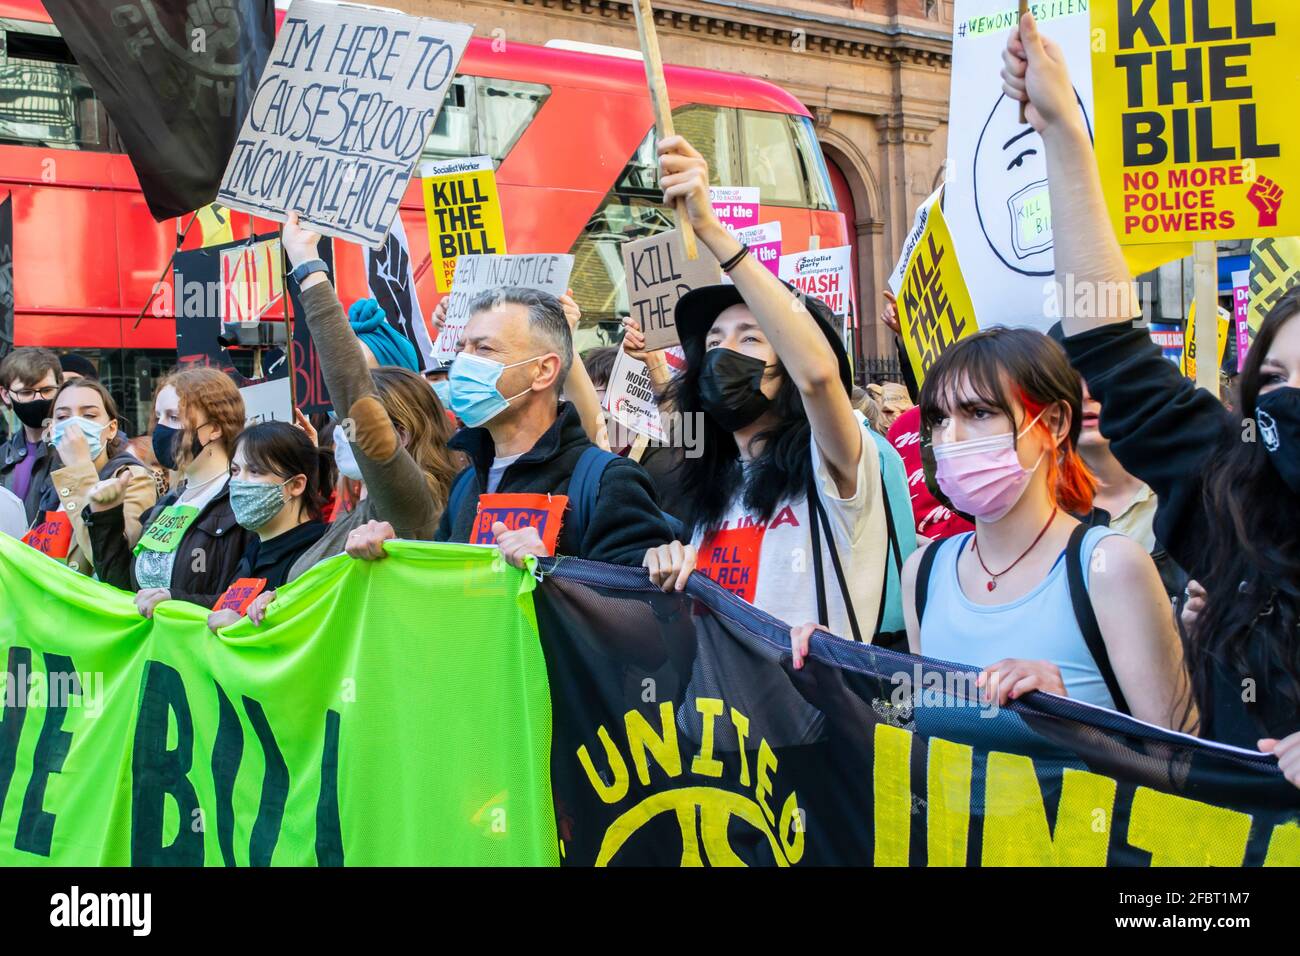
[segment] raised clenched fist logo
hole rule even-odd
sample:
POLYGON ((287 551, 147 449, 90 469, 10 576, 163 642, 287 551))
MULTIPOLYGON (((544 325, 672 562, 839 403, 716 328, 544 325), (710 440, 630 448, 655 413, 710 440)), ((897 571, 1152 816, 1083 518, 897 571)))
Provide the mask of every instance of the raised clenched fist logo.
POLYGON ((1252 185, 1248 193, 1248 198, 1259 212, 1259 220, 1258 225, 1262 228, 1276 227, 1278 223, 1278 215, 1285 192, 1282 187, 1268 177, 1259 176, 1252 185))

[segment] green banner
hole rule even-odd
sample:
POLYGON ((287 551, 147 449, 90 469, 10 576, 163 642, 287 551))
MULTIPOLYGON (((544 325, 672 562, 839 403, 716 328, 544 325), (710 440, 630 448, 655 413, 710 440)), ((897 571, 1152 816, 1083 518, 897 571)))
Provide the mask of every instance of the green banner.
POLYGON ((558 863, 549 774, 551 703, 532 601, 533 577, 496 561, 492 550, 468 546, 389 543, 390 558, 381 562, 326 561, 280 592, 262 628, 242 621, 216 637, 206 627, 207 610, 179 602, 163 603, 150 621, 137 614, 131 595, 86 578, 15 540, 0 535, 0 658, 5 663, 0 741, 0 865, 533 865, 558 863))

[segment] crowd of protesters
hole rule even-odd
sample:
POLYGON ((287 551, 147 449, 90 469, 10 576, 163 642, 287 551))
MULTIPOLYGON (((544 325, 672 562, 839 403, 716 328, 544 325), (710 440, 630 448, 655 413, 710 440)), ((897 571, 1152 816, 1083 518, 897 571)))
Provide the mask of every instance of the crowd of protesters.
MULTIPOLYGON (((1134 321, 1138 307, 1087 316, 1065 305, 1062 324, 1044 335, 1013 316, 946 349, 915 391, 893 383, 858 389, 831 310, 779 281, 713 215, 706 160, 681 136, 657 144, 664 201, 678 206, 730 281, 689 291, 674 310, 685 365, 676 373, 628 318, 621 345, 575 354, 576 302, 525 288, 496 288, 473 300, 456 359, 432 381, 421 375, 420 357, 372 299, 344 308, 318 256, 319 237, 290 216, 281 234, 336 415, 319 435, 307 420, 246 426, 244 403, 231 378, 213 368, 179 368, 160 382, 149 439, 128 439, 113 399, 84 360, 21 347, 0 362, 0 395, 19 424, 0 454, 0 531, 39 537, 47 554, 134 595, 140 615, 171 599, 210 608, 213 631, 247 617, 260 626, 281 588, 331 556, 382 560, 388 539, 471 542, 483 494, 568 495, 570 508, 552 549, 532 527, 491 526, 491 540, 514 566, 553 553, 645 568, 651 583, 671 593, 700 573, 791 625, 793 666, 801 667, 816 631, 976 667, 986 696, 1002 704, 1036 690, 1067 696, 1204 738, 1274 753, 1291 782, 1300 782, 1300 291, 1284 296, 1258 330, 1229 408, 1185 379, 1134 321), (600 409, 618 347, 645 363, 661 410, 702 422, 699 454, 638 441, 612 443, 600 409), (229 586, 252 579, 261 590, 245 607, 219 607, 229 586)), ((1003 71, 1005 93, 1025 106, 1046 147, 1058 276, 1107 288, 1133 286, 1103 200, 1094 153, 1060 52, 1028 17, 1007 43, 1003 71)))

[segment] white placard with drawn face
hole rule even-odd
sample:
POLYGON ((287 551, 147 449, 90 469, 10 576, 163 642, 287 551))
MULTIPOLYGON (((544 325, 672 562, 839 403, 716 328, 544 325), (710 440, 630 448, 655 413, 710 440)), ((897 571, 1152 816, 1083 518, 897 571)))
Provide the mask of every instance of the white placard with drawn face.
MULTIPOLYGON (((1000 72, 1007 39, 1019 20, 1014 0, 959 0, 956 4, 944 214, 952 233, 981 329, 994 325, 1031 326, 1045 330, 1056 320, 1048 306, 1055 265, 1054 244, 1044 144, 1040 135, 1019 119, 1020 106, 1003 93, 1000 72)), ((1044 11, 1040 30, 1059 44, 1065 52, 1079 107, 1092 136, 1092 98, 1089 13, 1086 2, 1043 6, 1060 7, 1060 12, 1044 11)))

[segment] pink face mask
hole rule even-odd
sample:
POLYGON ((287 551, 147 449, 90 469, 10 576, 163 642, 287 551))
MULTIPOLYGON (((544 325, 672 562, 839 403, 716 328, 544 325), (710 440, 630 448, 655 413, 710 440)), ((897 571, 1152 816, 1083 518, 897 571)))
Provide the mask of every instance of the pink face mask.
POLYGON ((933 445, 936 467, 936 479, 940 488, 957 510, 989 523, 998 521, 1010 511, 1019 500, 1042 459, 1042 454, 1031 470, 1021 466, 1014 443, 1032 428, 1042 416, 1046 408, 1018 434, 1006 433, 987 437, 933 445))

